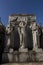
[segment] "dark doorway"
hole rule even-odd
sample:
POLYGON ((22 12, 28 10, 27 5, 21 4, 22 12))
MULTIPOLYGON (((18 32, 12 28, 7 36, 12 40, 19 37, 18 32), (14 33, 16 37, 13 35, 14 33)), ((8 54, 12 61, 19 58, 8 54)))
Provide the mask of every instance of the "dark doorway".
POLYGON ((39 36, 40 40, 40 48, 42 48, 43 50, 43 34, 42 34, 39 36))
POLYGON ((20 44, 20 37, 18 31, 19 30, 15 27, 14 27, 11 33, 11 41, 10 48, 13 48, 14 50, 15 52, 15 50, 19 50, 20 44))
POLYGON ((24 32, 25 32, 24 38, 24 42, 25 48, 28 48, 28 50, 32 50, 33 49, 33 45, 32 34, 32 30, 28 27, 29 28, 26 27, 24 32))
POLYGON ((4 28, 0 28, 0 65, 2 61, 2 55, 4 51, 5 45, 5 30, 2 29, 4 28))
POLYGON ((14 50, 18 50, 20 46, 20 37, 17 29, 16 31, 15 29, 14 34, 14 50))

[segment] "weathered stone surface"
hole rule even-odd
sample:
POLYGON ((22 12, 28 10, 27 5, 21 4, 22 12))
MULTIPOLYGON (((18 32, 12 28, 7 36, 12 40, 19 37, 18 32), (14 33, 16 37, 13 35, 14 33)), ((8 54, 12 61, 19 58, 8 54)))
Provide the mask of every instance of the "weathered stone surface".
POLYGON ((1 64, 2 65, 43 65, 43 62, 31 62, 27 63, 13 63, 1 64))
MULTIPOLYGON (((6 44, 4 52, 2 56, 2 62, 6 62, 4 63, 9 62, 23 62, 21 63, 26 62, 28 62, 35 61, 33 62, 38 61, 43 61, 43 49, 42 51, 43 45, 43 31, 41 27, 40 30, 41 29, 39 32, 39 28, 40 26, 37 25, 36 20, 36 16, 34 15, 18 14, 20 15, 13 15, 9 16, 9 22, 7 27, 6 28, 6 41, 5 39, 6 43, 6 44), (40 40, 40 38, 41 39, 41 43, 40 40), (41 38, 40 37, 41 35, 41 38), (41 44, 41 47, 40 45, 41 44)), ((1 36, 1 35, 0 34, 0 36, 1 36)))
POLYGON ((10 62, 8 63, 13 62, 23 62, 21 63, 28 62, 32 62, 33 61, 34 62, 39 61, 37 62, 42 61, 43 61, 43 52, 37 52, 33 51, 32 53, 32 51, 26 52, 20 52, 16 51, 12 53, 3 53, 2 59, 2 63, 5 63, 10 62))
MULTIPOLYGON (((35 23, 36 23, 35 20, 36 20, 36 16, 33 15, 23 15, 22 13, 21 15, 14 15, 14 16, 9 16, 10 25, 9 23, 10 31, 12 31, 11 34, 10 38, 11 40, 10 40, 10 44, 11 46, 13 45, 14 46, 16 45, 17 46, 16 42, 15 45, 14 45, 14 33, 13 33, 13 30, 15 32, 15 28, 16 28, 16 30, 18 30, 19 36, 20 37, 20 48, 26 47, 26 48, 31 49, 33 48, 33 42, 34 40, 32 39, 33 38, 32 31, 33 28, 32 27, 34 27, 36 29, 37 26, 36 25, 35 23), (34 23, 33 24, 35 24, 35 25, 33 25, 31 26, 31 25, 34 20, 34 23), (11 44, 13 44, 11 45, 11 44), (13 34, 13 35, 12 34, 13 34), (31 40, 31 41, 30 41, 31 40)), ((36 40, 36 41, 38 41, 36 40)), ((17 40, 17 39, 16 39, 17 40)), ((37 43, 37 42, 36 42, 37 43)), ((35 43, 34 43, 35 44, 35 43)))

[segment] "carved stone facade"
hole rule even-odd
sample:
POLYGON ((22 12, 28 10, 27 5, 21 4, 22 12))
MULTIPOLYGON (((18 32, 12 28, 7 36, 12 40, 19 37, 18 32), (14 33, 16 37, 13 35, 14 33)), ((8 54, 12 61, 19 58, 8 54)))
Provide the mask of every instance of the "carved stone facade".
POLYGON ((2 62, 23 62, 36 61, 43 61, 42 57, 43 58, 43 28, 36 23, 36 16, 31 14, 30 15, 24 14, 16 14, 14 15, 9 16, 9 20, 8 24, 6 28, 6 41, 5 39, 6 44, 2 58, 2 62), (42 58, 39 57, 41 56, 42 58), (42 53, 42 54, 41 54, 41 53, 42 53))
POLYGON ((13 15, 9 16, 9 23, 6 29, 8 31, 7 35, 8 33, 8 42, 7 43, 10 48, 14 48, 14 50, 18 50, 22 51, 19 49, 26 49, 31 50, 29 49, 37 50, 40 45, 39 42, 39 35, 42 33, 39 33, 38 29, 39 31, 39 28, 36 22, 36 16, 34 15, 28 15, 20 14, 22 15, 18 14, 20 15, 13 15))

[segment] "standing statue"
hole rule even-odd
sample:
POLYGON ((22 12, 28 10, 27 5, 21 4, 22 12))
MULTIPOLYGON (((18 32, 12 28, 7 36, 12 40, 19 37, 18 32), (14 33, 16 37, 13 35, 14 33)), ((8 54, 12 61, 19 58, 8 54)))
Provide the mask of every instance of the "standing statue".
POLYGON ((26 24, 24 21, 21 21, 19 24, 19 28, 20 40, 20 48, 24 48, 24 35, 25 33, 24 32, 26 24))

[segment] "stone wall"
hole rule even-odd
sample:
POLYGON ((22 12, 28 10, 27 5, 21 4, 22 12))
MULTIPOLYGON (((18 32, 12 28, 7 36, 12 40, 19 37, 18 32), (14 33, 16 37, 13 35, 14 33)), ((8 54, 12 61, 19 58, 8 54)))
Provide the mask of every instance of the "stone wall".
POLYGON ((3 53, 2 59, 2 63, 12 63, 10 62, 17 63, 18 62, 19 63, 23 63, 27 62, 25 63, 32 62, 42 62, 43 60, 43 52, 38 51, 38 52, 33 51, 25 52, 20 52, 16 51, 14 52, 10 53, 12 52, 7 53, 3 53))
POLYGON ((9 16, 9 22, 11 22, 9 23, 9 28, 7 30, 10 30, 9 34, 10 33, 10 43, 9 44, 10 44, 10 46, 15 46, 16 45, 17 46, 17 44, 16 43, 17 43, 18 38, 20 38, 20 41, 18 41, 19 42, 18 44, 20 43, 20 46, 18 47, 23 48, 24 47, 25 48, 25 47, 29 49, 33 49, 33 48, 35 49, 35 48, 38 48, 38 44, 37 44, 37 36, 38 35, 37 32, 38 32, 38 30, 36 25, 36 16, 35 15, 24 15, 24 14, 21 14, 21 15, 11 15, 11 16, 9 16), (16 36, 16 33, 15 36, 14 36, 14 34, 16 32, 16 30, 18 30, 19 37, 17 38, 18 35, 16 36), (16 38, 16 41, 14 41, 14 37, 16 38), (33 34, 35 34, 34 36, 33 34), (16 43, 13 43, 16 42, 16 43), (11 28, 9 29, 9 28, 11 28), (15 30, 15 29, 17 29, 15 30), (30 41, 30 40, 32 40, 30 41), (15 44, 15 45, 14 45, 15 44))
POLYGON ((39 31, 39 27, 36 22, 36 16, 34 15, 26 15, 22 14, 20 15, 13 15, 9 16, 9 22, 7 27, 6 28, 7 33, 6 38, 7 42, 6 40, 6 45, 5 50, 2 57, 2 62, 24 62, 35 61, 43 61, 43 51, 41 47, 40 49, 40 42, 39 44, 40 39, 39 38, 40 34, 39 31), (19 52, 14 52, 17 51, 19 52), (21 53, 21 51, 22 51, 22 52, 21 53), (33 51, 34 51, 34 52, 33 53, 33 51), (3 61, 3 60, 4 60, 5 61, 3 61))

